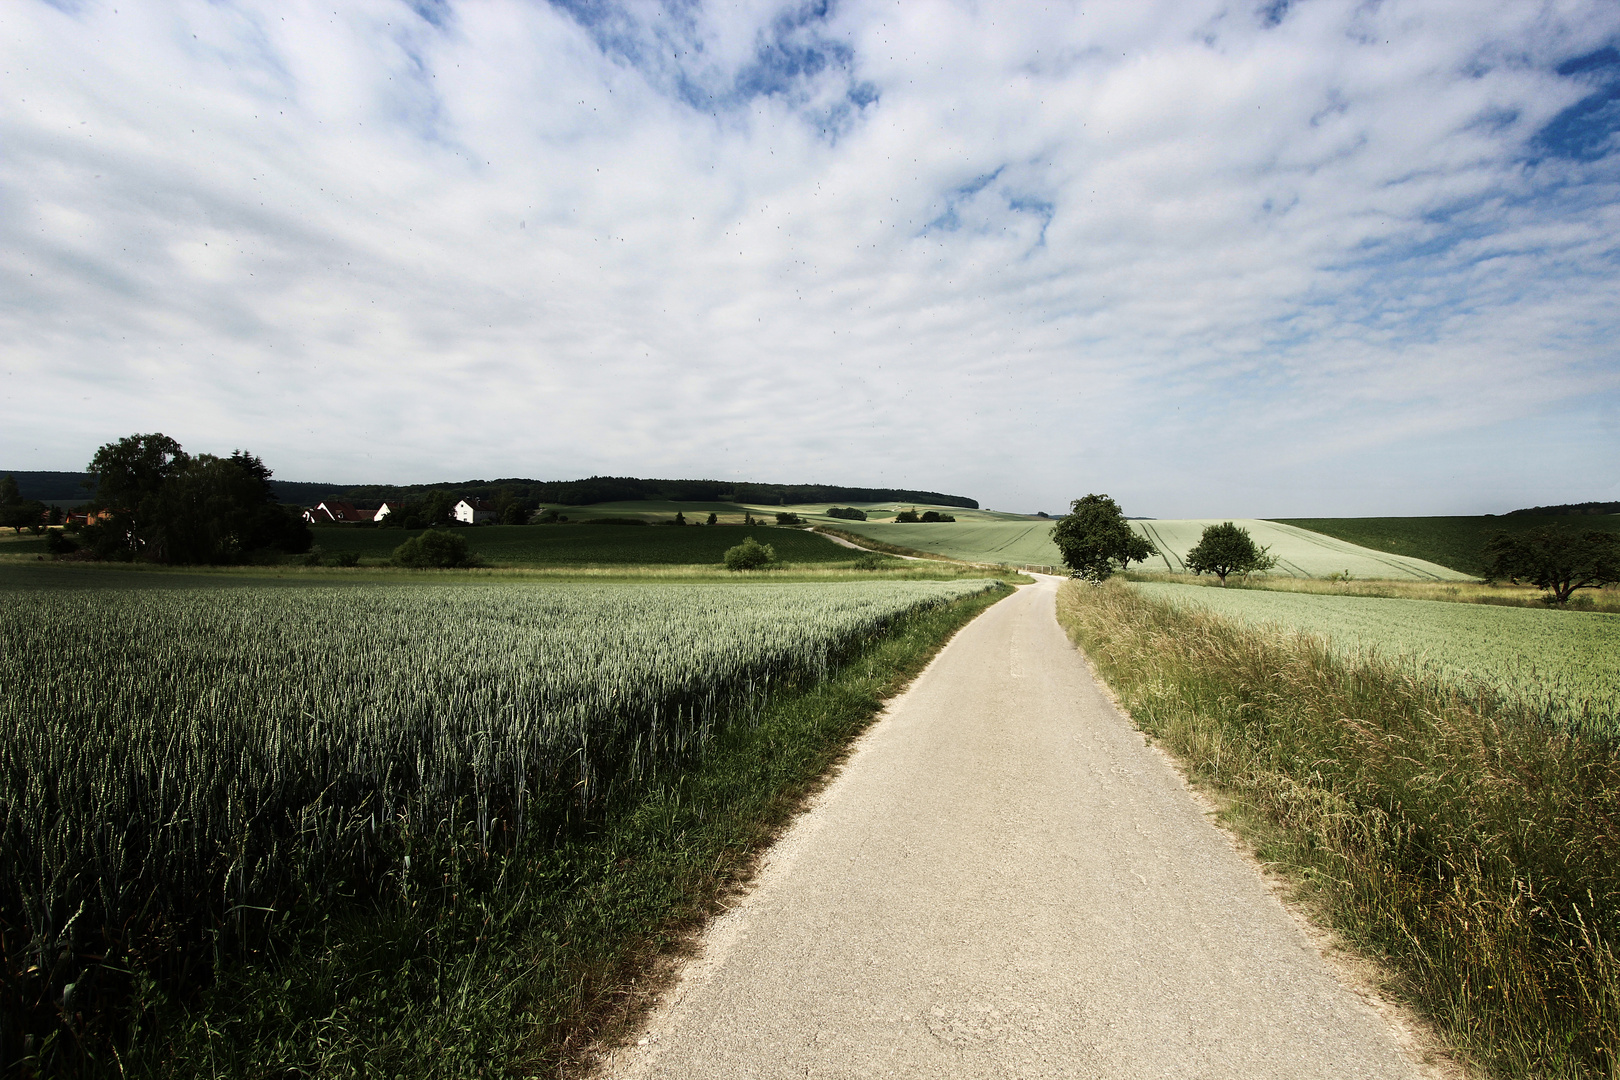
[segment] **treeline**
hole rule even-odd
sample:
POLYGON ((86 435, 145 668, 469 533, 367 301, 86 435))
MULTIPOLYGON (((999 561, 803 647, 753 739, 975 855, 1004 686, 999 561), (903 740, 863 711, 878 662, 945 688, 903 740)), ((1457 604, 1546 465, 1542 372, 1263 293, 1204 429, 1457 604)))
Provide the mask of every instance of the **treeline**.
POLYGON ((541 481, 517 478, 403 486, 371 485, 349 488, 344 494, 348 497, 375 501, 401 497, 438 488, 449 488, 466 495, 491 499, 504 492, 514 498, 536 504, 585 505, 617 501, 662 500, 684 502, 730 502, 783 505, 847 501, 860 502, 902 501, 977 509, 979 504, 971 498, 935 492, 806 484, 792 485, 702 480, 666 480, 625 477, 592 477, 574 481, 541 481))
POLYGON ((1560 516, 1603 515, 1620 514, 1620 502, 1602 502, 1593 501, 1580 503, 1528 508, 1511 511, 1509 516, 1517 515, 1560 516))
MULTIPOLYGON (((831 485, 789 485, 705 480, 666 480, 625 477, 592 477, 573 481, 542 481, 520 478, 409 485, 346 485, 270 480, 270 486, 279 502, 307 506, 328 499, 364 501, 403 500, 441 490, 492 501, 500 497, 532 504, 586 505, 614 501, 656 500, 710 502, 741 502, 776 505, 847 501, 862 502, 898 501, 978 509, 978 501, 961 496, 905 489, 860 488, 831 485)), ((95 479, 90 473, 13 471, 24 498, 48 501, 83 501, 90 498, 95 479)))

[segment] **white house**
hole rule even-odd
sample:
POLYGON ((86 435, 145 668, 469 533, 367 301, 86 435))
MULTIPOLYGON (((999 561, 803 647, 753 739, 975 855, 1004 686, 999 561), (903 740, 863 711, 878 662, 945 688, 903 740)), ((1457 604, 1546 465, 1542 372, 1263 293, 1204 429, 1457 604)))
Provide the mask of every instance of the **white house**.
POLYGON ((461 499, 455 506, 453 512, 455 519, 459 522, 467 524, 480 524, 494 521, 497 515, 493 504, 483 499, 461 499))
POLYGON ((401 509, 403 504, 399 502, 384 501, 378 508, 374 516, 373 520, 377 522, 381 522, 389 515, 401 509))

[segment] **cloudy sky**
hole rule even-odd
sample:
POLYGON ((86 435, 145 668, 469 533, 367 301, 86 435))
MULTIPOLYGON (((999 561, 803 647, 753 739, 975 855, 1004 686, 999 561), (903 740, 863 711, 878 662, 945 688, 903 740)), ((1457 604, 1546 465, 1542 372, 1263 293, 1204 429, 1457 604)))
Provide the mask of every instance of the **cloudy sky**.
POLYGON ((1086 491, 1112 492, 1130 513, 1163 517, 1477 513, 1557 501, 1620 498, 1620 5, 1610 0, 1180 0, 618 3, 607 0, 9 0, 0 10, 0 468, 80 469, 99 444, 132 432, 164 431, 194 451, 255 450, 285 479, 382 482, 617 474, 921 487, 969 495, 996 509, 1057 511, 1086 491))

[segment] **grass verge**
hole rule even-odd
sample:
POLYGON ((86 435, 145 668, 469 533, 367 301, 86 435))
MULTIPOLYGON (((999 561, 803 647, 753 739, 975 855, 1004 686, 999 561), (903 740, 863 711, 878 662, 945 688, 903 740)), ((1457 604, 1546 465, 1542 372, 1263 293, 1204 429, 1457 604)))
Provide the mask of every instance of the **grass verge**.
POLYGON ((1142 728, 1183 760, 1192 778, 1228 804, 1227 820, 1253 843, 1260 855, 1299 882, 1301 897, 1325 920, 1397 973, 1397 991, 1428 1015, 1464 1056, 1511 1077, 1610 1077, 1620 1070, 1620 860, 1620 744, 1559 734, 1525 706, 1419 674, 1397 662, 1344 657, 1314 636, 1243 627, 1208 613, 1174 609, 1117 584, 1096 588, 1070 583, 1059 593, 1059 618, 1142 728))
POLYGON ((783 688, 753 724, 732 727, 688 771, 613 811, 589 832, 534 845, 468 870, 467 858, 443 858, 442 884, 429 892, 317 913, 308 927, 276 951, 230 966, 216 987, 188 1005, 152 1000, 136 1039, 115 1070, 125 1075, 262 1077, 325 1076, 449 1077, 566 1075, 577 1070, 588 1042, 634 1019, 637 986, 752 870, 757 856, 890 697, 912 679, 953 633, 1008 592, 999 588, 909 615, 820 684, 783 688))

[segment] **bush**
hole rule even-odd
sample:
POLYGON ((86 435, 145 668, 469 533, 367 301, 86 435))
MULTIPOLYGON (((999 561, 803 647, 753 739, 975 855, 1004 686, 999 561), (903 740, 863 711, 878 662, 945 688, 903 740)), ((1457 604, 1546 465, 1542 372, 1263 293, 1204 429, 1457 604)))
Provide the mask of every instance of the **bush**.
POLYGON ((802 519, 797 515, 791 512, 777 512, 775 515, 776 523, 780 526, 785 526, 800 525, 804 523, 802 519))
POLYGON ((849 507, 842 508, 832 507, 826 511, 827 516, 842 519, 863 521, 867 520, 866 512, 857 508, 849 507))
POLYGON ((728 570, 735 571, 761 569, 776 561, 776 554, 772 545, 760 545, 753 537, 747 537, 743 543, 727 550, 724 554, 724 565, 728 570))
POLYGON ((335 554, 332 561, 334 565, 341 567, 354 567, 358 565, 360 558, 360 553, 356 551, 345 551, 335 554))
POLYGON ((477 565, 477 557, 470 551, 466 538, 450 532, 433 530, 426 532, 407 541, 394 550, 393 560, 400 565, 412 568, 457 568, 477 565))
POLYGON ((956 520, 953 515, 940 513, 935 511, 929 510, 921 514, 920 521, 925 523, 944 522, 953 522, 956 520))
POLYGON ((73 553, 79 550, 79 544, 63 534, 62 530, 58 529, 47 530, 46 539, 46 550, 53 555, 64 555, 73 553))
POLYGON ((857 558, 853 564, 853 569, 864 570, 877 570, 883 567, 887 560, 874 553, 868 553, 857 558))
POLYGON ((921 520, 917 512, 913 509, 909 509, 897 513, 894 519, 895 523, 916 523, 921 520))

